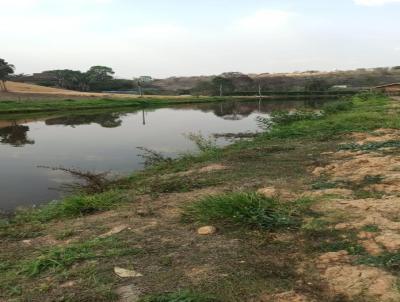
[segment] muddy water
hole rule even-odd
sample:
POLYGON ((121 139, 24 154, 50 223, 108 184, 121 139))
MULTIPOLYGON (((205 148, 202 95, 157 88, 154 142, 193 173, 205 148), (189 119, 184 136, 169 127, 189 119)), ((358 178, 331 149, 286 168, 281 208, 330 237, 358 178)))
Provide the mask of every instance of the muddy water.
MULTIPOLYGON (((182 135, 191 132, 200 132, 204 135, 219 133, 238 133, 258 130, 256 116, 267 116, 272 111, 293 108, 306 105, 304 101, 259 101, 240 103, 236 102, 228 102, 217 104, 205 104, 123 112, 100 111, 88 113, 75 113, 71 115, 60 114, 51 116, 7 118, 0 119, 0 209, 8 211, 17 207, 37 204, 59 198, 61 193, 54 189, 71 179, 63 173, 41 168, 37 166, 54 166, 77 167, 81 169, 101 171, 110 170, 124 174, 143 168, 143 160, 137 155, 142 152, 136 147, 146 147, 174 157, 183 152, 192 152, 196 150, 195 146, 182 135)), ((228 144, 226 140, 219 138, 217 142, 221 145, 228 144)), ((318 105, 314 101, 310 105, 318 105)))

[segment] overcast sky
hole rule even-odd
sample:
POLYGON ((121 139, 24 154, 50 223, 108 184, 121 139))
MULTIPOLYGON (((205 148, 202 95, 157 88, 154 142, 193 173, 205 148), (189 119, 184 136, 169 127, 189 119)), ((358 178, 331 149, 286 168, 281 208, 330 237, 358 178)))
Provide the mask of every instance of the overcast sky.
POLYGON ((111 66, 119 77, 132 77, 142 75, 157 77, 216 74, 229 71, 238 71, 249 73, 345 69, 368 67, 400 65, 400 0, 155 0, 0 0, 1 15, 0 20, 0 57, 16 65, 18 73, 30 73, 53 69, 70 69, 85 70, 94 64, 111 66))

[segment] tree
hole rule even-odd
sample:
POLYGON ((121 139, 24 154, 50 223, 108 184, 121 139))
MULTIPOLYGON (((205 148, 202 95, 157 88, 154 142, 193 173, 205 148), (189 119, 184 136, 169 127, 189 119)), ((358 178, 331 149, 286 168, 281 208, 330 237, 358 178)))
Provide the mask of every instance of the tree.
POLYGON ((328 90, 330 87, 329 83, 326 80, 322 79, 311 79, 313 80, 309 80, 305 85, 305 90, 309 92, 320 92, 328 90))
POLYGON ((233 82, 231 79, 220 76, 216 76, 212 81, 212 82, 214 89, 214 94, 217 94, 221 96, 227 93, 233 92, 235 87, 234 86, 233 82))
POLYGON ((10 64, 3 59, 0 58, 0 81, 1 85, 0 86, 0 90, 7 91, 6 84, 5 84, 11 74, 13 74, 15 69, 14 65, 10 64))

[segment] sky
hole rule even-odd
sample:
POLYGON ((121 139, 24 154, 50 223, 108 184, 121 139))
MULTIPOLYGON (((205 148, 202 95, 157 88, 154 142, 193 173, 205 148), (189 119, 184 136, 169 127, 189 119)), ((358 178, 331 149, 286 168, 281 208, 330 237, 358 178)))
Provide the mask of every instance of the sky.
POLYGON ((286 72, 313 70, 325 71, 400 65, 400 0, 193 0, 0 0, 1 13, 0 22, 0 57, 16 66, 16 72, 29 74, 54 69, 70 69, 86 71, 92 65, 103 65, 113 67, 117 77, 126 78, 148 75, 158 78, 174 76, 207 75, 236 71, 245 73, 286 72))

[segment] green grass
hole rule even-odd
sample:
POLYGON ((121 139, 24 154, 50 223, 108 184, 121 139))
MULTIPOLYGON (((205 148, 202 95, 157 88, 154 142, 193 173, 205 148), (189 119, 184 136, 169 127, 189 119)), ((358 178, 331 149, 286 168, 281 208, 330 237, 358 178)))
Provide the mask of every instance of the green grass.
POLYGON ((140 299, 139 302, 216 302, 220 301, 218 300, 214 297, 209 295, 197 293, 190 291, 181 291, 174 293, 170 293, 151 295, 147 297, 140 299))
POLYGON ((113 99, 75 99, 53 100, 17 101, 0 101, 0 114, 30 113, 39 112, 48 112, 67 111, 93 109, 124 108, 134 107, 139 108, 165 106, 179 104, 202 103, 224 101, 233 99, 238 101, 247 100, 250 98, 242 97, 235 98, 229 97, 205 97, 169 98, 148 98, 133 98, 131 99, 127 98, 121 99, 117 98, 113 99))
POLYGON ((387 97, 372 95, 367 99, 362 99, 356 96, 352 98, 352 105, 342 110, 327 110, 330 112, 316 119, 308 119, 296 121, 288 124, 284 124, 273 127, 269 133, 265 134, 265 138, 293 138, 308 137, 318 139, 324 139, 331 138, 338 135, 358 131, 368 131, 383 127, 393 127, 398 128, 400 125, 400 119, 391 117, 385 114, 385 106, 388 102, 387 97))
POLYGON ((43 222, 47 222, 55 219, 76 217, 94 213, 111 209, 125 200, 125 195, 120 191, 106 191, 108 192, 90 195, 73 195, 68 197, 61 201, 55 201, 37 208, 23 209, 17 211, 13 221, 19 223, 36 221, 43 222))
POLYGON ((400 141, 394 140, 389 140, 391 141, 377 142, 372 142, 364 144, 361 145, 356 143, 344 144, 339 147, 341 150, 362 151, 375 151, 384 148, 400 148, 400 141))
POLYGON ((379 226, 371 224, 369 225, 365 225, 362 229, 363 231, 370 232, 379 232, 380 230, 379 226))
POLYGON ((357 234, 353 232, 337 230, 331 228, 325 221, 318 220, 307 223, 309 224, 304 225, 302 229, 304 238, 306 239, 307 244, 306 249, 310 252, 317 253, 335 252, 345 250, 352 255, 361 255, 365 254, 365 250, 358 242, 357 238, 357 234))
POLYGON ((119 257, 127 255, 134 255, 140 253, 140 250, 130 248, 124 245, 124 242, 111 237, 104 239, 94 239, 86 242, 73 244, 68 246, 62 246, 52 247, 46 250, 41 251, 39 255, 32 259, 22 261, 19 265, 21 273, 31 277, 36 276, 45 271, 50 270, 56 270, 58 271, 66 269, 76 263, 81 261, 115 257, 119 257))
POLYGON ((381 267, 398 274, 399 273, 400 265, 400 253, 391 253, 387 252, 383 254, 382 255, 374 256, 367 255, 358 259, 357 263, 376 267, 381 267))
POLYGON ((246 193, 240 192, 206 197, 190 205, 185 208, 184 219, 190 221, 194 221, 202 223, 212 223, 234 225, 246 227, 273 230, 298 226, 301 220, 300 214, 304 213, 311 201, 304 199, 289 203, 282 203, 275 199, 265 197, 256 193, 246 193))

